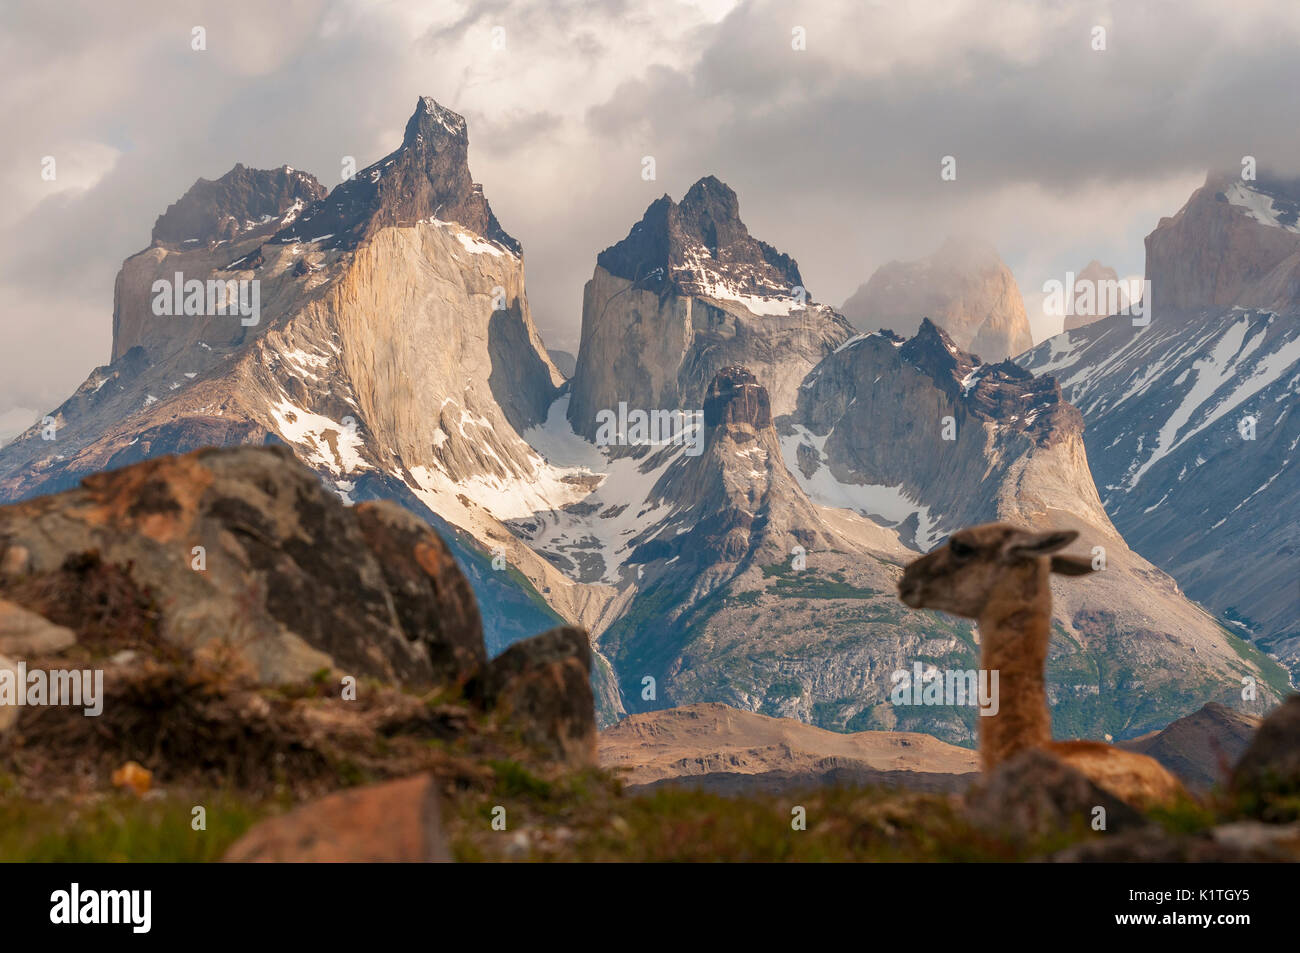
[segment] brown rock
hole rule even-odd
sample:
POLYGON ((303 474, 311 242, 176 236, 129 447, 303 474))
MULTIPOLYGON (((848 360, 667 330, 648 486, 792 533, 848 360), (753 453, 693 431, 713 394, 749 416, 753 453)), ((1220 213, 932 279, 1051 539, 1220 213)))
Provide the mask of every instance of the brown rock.
POLYGON ((484 663, 486 659, 479 609, 471 586, 444 542, 426 523, 397 504, 387 501, 361 503, 353 509, 367 547, 378 559, 403 631, 417 636, 428 651, 435 671, 470 672, 484 663))
POLYGON ((0 653, 22 657, 27 657, 58 653, 76 643, 76 635, 72 630, 55 624, 40 615, 0 598, 0 653))
POLYGON ((441 822, 436 784, 428 774, 332 794, 284 815, 258 823, 229 849, 223 859, 228 862, 450 862, 452 857, 441 822))
POLYGON ((967 793, 964 806, 972 822, 991 831, 1027 838, 1091 827, 1095 808, 1105 808, 1106 830, 1110 832, 1138 827, 1145 823, 1141 813, 1096 785, 1080 772, 1043 750, 1028 750, 1000 765, 967 793))
POLYGON ((590 678, 592 655, 588 634, 577 627, 563 626, 514 644, 487 665, 480 676, 470 687, 471 693, 502 713, 518 726, 525 742, 572 766, 593 766, 597 763, 595 711, 590 678))

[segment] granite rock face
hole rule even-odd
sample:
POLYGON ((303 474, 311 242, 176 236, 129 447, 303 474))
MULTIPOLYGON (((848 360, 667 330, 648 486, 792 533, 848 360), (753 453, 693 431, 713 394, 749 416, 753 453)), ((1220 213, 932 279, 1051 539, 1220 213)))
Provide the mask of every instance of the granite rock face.
POLYGON ((159 638, 193 653, 236 657, 247 672, 263 683, 301 680, 322 669, 416 686, 465 680, 486 661, 481 625, 472 592, 441 539, 428 526, 389 502, 347 508, 285 448, 237 448, 161 458, 85 478, 82 488, 0 508, 0 551, 22 553, 0 580, 0 595, 19 603, 74 581, 87 564, 111 567, 149 596, 159 638))
POLYGON ((71 398, 49 412, 50 427, 33 427, 0 450, 0 501, 75 488, 82 476, 160 456, 214 446, 285 443, 346 502, 391 498, 428 521, 439 519, 482 592, 492 647, 567 619, 579 621, 592 598, 523 547, 511 544, 502 520, 518 515, 512 489, 541 498, 535 487, 563 487, 520 434, 544 419, 563 379, 551 364, 531 319, 519 244, 501 230, 466 165, 467 133, 463 118, 422 97, 398 149, 322 197, 324 191, 299 173, 237 169, 216 183, 199 183, 160 220, 159 242, 126 260, 115 285, 112 361, 94 370, 71 398), (250 305, 256 287, 259 309, 248 316, 202 302, 199 314, 157 314, 155 284, 175 285, 178 279, 211 287, 237 281, 234 303, 250 305), (509 550, 512 574, 493 572, 489 564, 499 542, 509 550), (233 215, 242 227, 228 238, 217 238, 233 215), (255 213, 287 204, 284 214, 269 219, 255 213), (537 596, 549 588, 555 612, 537 596), (190 243, 191 231, 214 239, 190 243))
POLYGON ((699 180, 677 204, 667 196, 655 201, 624 240, 598 254, 595 271, 584 291, 582 338, 567 413, 575 431, 594 439, 597 413, 625 402, 630 408, 697 411, 716 372, 733 363, 744 364, 769 392, 776 413, 788 411, 803 375, 852 332, 845 320, 831 309, 813 302, 793 259, 750 235, 740 216, 736 193, 712 176, 699 180))

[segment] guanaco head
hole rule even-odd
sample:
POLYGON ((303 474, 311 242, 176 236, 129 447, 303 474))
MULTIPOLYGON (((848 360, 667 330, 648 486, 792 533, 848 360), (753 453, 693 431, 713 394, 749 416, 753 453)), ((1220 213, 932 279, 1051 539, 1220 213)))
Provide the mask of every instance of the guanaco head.
POLYGON ((1081 575, 1091 572, 1093 567, 1088 560, 1056 553, 1078 538, 1075 530, 1034 532, 1003 523, 991 523, 963 529, 950 536, 946 543, 907 565, 899 585, 899 597, 908 607, 936 609, 978 620, 994 593, 1006 594, 1007 586, 1013 586, 1028 599, 1034 597, 1038 579, 1046 580, 1044 569, 1068 575, 1081 575))

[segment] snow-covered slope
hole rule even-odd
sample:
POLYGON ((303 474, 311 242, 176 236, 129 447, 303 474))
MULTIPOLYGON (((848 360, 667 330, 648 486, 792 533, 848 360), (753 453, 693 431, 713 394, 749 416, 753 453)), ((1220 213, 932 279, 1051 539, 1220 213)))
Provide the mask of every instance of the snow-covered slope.
POLYGON ((1300 503, 1300 237, 1296 229, 1297 190, 1284 181, 1212 175, 1178 214, 1162 221, 1146 242, 1154 308, 1149 326, 1135 327, 1122 315, 1050 339, 1018 359, 1031 372, 1054 376, 1085 417, 1088 454, 1107 512, 1131 545, 1178 579, 1188 594, 1235 621, 1237 629, 1300 671, 1300 593, 1295 582, 1300 530, 1294 516, 1300 503))

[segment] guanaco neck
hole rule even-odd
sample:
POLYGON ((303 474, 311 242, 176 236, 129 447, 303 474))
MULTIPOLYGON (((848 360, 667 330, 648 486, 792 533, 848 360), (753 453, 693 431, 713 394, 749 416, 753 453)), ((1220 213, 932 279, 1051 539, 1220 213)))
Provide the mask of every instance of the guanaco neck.
POLYGON ((1011 568, 1003 577, 977 621, 982 642, 981 665, 990 680, 997 672, 998 704, 997 715, 979 716, 981 768, 987 772, 1021 751, 1046 745, 1051 739, 1051 717, 1045 688, 1045 666, 1050 634, 1051 595, 1048 560, 1042 559, 1011 568))

